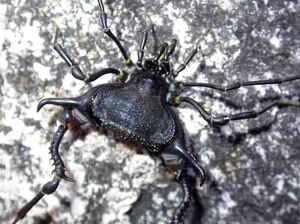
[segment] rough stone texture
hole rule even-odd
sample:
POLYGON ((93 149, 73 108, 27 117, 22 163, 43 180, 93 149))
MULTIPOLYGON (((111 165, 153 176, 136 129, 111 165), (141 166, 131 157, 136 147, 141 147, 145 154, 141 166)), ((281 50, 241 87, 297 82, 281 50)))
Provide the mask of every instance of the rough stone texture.
MULTIPOLYGON (((79 63, 85 72, 109 66, 122 68, 121 57, 115 46, 100 30, 97 1, 46 1, 32 0, 26 1, 0 0, 0 59, 0 187, 0 223, 8 223, 23 203, 32 198, 42 184, 50 179, 52 169, 47 151, 53 133, 58 124, 60 108, 47 106, 39 113, 35 113, 37 102, 44 97, 77 96, 89 88, 71 77, 69 69, 52 49, 53 38, 57 25, 62 33, 58 40, 79 63)), ((134 60, 143 31, 151 22, 155 25, 161 41, 169 41, 174 37, 179 39, 179 45, 174 56, 175 68, 199 38, 206 57, 206 69, 200 73, 198 56, 180 76, 181 80, 205 81, 215 83, 231 83, 238 80, 253 80, 300 75, 300 6, 298 1, 248 1, 242 0, 184 1, 139 0, 114 1, 106 0, 110 27, 122 40, 134 60)), ((179 111, 198 157, 210 174, 210 179, 203 188, 198 188, 198 198, 189 211, 185 223, 227 224, 240 223, 300 223, 300 127, 299 108, 273 109, 256 119, 231 123, 220 129, 210 127, 189 106, 183 106, 179 111)), ((66 137, 61 150, 76 183, 63 182, 56 193, 43 199, 28 215, 22 223, 83 223, 167 223, 181 198, 180 187, 164 173, 159 161, 151 157, 141 149, 136 151, 134 146, 123 145, 103 133, 86 129, 81 132, 74 132, 66 137)), ((192 89, 184 94, 193 97, 217 114, 258 108, 281 96, 299 101, 300 80, 285 84, 244 88, 224 94, 207 89, 192 89)), ((106 77, 97 83, 111 81, 111 77, 106 77)), ((152 39, 147 48, 147 52, 151 51, 152 39)))

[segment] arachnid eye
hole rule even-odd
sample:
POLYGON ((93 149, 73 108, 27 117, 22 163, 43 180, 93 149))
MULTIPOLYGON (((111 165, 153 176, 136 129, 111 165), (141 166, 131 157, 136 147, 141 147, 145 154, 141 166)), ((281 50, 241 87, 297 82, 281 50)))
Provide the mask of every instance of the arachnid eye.
POLYGON ((144 62, 144 66, 146 69, 153 70, 157 67, 157 63, 155 61, 151 60, 145 60, 144 62))

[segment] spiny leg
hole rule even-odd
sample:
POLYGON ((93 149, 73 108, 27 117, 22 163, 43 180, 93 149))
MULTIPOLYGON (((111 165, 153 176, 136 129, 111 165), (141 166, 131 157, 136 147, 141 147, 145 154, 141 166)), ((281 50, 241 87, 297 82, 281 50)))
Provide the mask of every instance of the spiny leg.
POLYGON ((66 175, 65 171, 67 171, 67 169, 66 169, 63 161, 58 150, 59 150, 59 145, 61 141, 63 136, 66 132, 68 130, 64 125, 60 125, 58 129, 53 137, 53 139, 51 143, 50 152, 51 158, 53 161, 54 168, 53 172, 55 175, 56 176, 67 181, 74 182, 74 180, 70 177, 66 175))
POLYGON ((34 206, 40 201, 45 194, 51 194, 55 192, 58 186, 61 179, 64 179, 68 181, 72 181, 72 179, 68 177, 65 173, 66 168, 65 170, 64 164, 58 152, 59 146, 64 135, 67 130, 63 125, 60 125, 54 135, 51 143, 50 150, 51 158, 52 158, 54 162, 55 168, 53 172, 55 173, 53 180, 48 182, 49 183, 44 184, 42 188, 34 198, 27 203, 19 210, 15 219, 12 224, 14 224, 23 219, 26 215, 32 208, 34 206))
POLYGON ((260 115, 267 111, 273 107, 275 106, 282 107, 291 106, 300 107, 300 102, 284 100, 280 100, 276 101, 265 107, 260 110, 254 111, 256 110, 242 112, 231 115, 220 115, 215 117, 213 116, 204 109, 203 106, 194 100, 190 98, 186 97, 180 97, 179 101, 181 102, 185 102, 193 106, 208 123, 214 125, 221 125, 219 126, 225 125, 229 122, 235 120, 240 120, 244 119, 255 118, 260 115))
POLYGON ((132 64, 132 62, 129 57, 128 57, 126 52, 124 48, 118 39, 111 31, 108 27, 107 22, 107 15, 105 12, 104 5, 102 1, 103 0, 98 0, 98 2, 100 9, 100 15, 101 25, 104 32, 104 33, 112 39, 118 47, 121 52, 123 57, 125 60, 125 65, 131 66, 132 64))
POLYGON ((74 78, 81 80, 82 80, 88 83, 94 81, 100 77, 106 74, 114 74, 119 75, 120 80, 121 78, 125 72, 124 71, 120 71, 116 69, 112 68, 107 68, 100 70, 88 75, 88 77, 84 74, 78 64, 74 62, 74 61, 63 47, 58 43, 57 42, 54 46, 55 51, 59 54, 64 61, 71 67, 71 74, 72 74, 74 78))
POLYGON ((184 168, 178 177, 178 181, 182 189, 183 193, 183 198, 176 210, 177 211, 175 211, 170 224, 179 224, 183 222, 183 218, 185 213, 187 209, 190 205, 193 187, 194 183, 195 184, 191 177, 187 174, 187 172, 186 168, 184 168))
POLYGON ((285 78, 280 78, 264 80, 251 81, 237 82, 227 85, 222 85, 207 83, 183 83, 185 82, 179 83, 179 85, 181 88, 188 87, 204 87, 213 89, 224 92, 237 89, 244 86, 266 85, 269 84, 279 84, 300 79, 300 75, 295 75, 297 76, 293 76, 285 78))

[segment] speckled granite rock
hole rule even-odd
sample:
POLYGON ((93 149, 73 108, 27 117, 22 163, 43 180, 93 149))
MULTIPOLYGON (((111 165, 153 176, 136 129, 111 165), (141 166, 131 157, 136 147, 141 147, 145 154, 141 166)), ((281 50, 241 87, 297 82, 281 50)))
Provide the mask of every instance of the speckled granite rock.
MULTIPOLYGON (((0 59, 0 179, 0 223, 9 223, 19 207, 37 192, 40 186, 51 178, 52 168, 49 161, 48 149, 51 137, 57 125, 59 108, 49 106, 36 114, 36 103, 43 97, 77 96, 88 88, 71 76, 69 69, 52 49, 54 32, 58 26, 62 33, 58 39, 79 62, 85 72, 109 66, 122 67, 121 58, 113 43, 106 38, 100 29, 97 1, 17 1, 1 0, 0 5, 0 59)), ((209 81, 215 83, 229 83, 239 80, 253 80, 289 76, 300 74, 300 5, 295 1, 235 1, 231 0, 193 1, 126 0, 120 2, 106 1, 110 27, 123 41, 135 61, 142 31, 151 23, 155 25, 161 41, 169 41, 174 37, 179 39, 179 47, 174 59, 175 66, 181 61, 199 37, 206 57, 206 68, 203 73, 199 73, 199 56, 180 76, 181 80, 209 81)), ((193 206, 187 214, 186 224, 195 223, 218 224, 233 223, 300 223, 300 137, 300 108, 274 109, 257 119, 231 123, 220 129, 211 128, 189 106, 178 110, 197 154, 210 175, 210 181, 197 192, 199 200, 193 202, 193 206)), ((82 223, 158 223, 165 224, 182 197, 178 185, 165 175, 159 161, 152 158, 141 149, 135 151, 133 147, 119 143, 104 134, 87 130, 70 134, 65 139, 62 148, 64 158, 77 182, 73 183, 63 182, 56 193, 43 199, 27 216, 22 223, 82 223)), ((279 86, 250 87, 223 94, 208 89, 192 90, 186 93, 199 101, 216 113, 227 113, 255 108, 267 103, 267 99, 275 99, 281 96, 299 101, 300 82, 296 81, 279 86)), ((110 81, 112 77, 104 77, 101 82, 110 81)))

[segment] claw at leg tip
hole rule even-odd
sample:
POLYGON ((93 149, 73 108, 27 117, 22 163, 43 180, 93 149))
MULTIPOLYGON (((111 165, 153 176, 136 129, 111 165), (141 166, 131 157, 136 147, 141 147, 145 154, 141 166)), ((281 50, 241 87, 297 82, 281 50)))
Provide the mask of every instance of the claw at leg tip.
POLYGON ((71 182, 75 182, 74 178, 68 176, 64 174, 62 177, 64 180, 71 182))
POLYGON ((40 100, 37 106, 37 112, 39 112, 46 103, 46 99, 42 99, 41 102, 40 100))
POLYGON ((42 107, 39 103, 37 107, 37 112, 39 112, 42 107))

